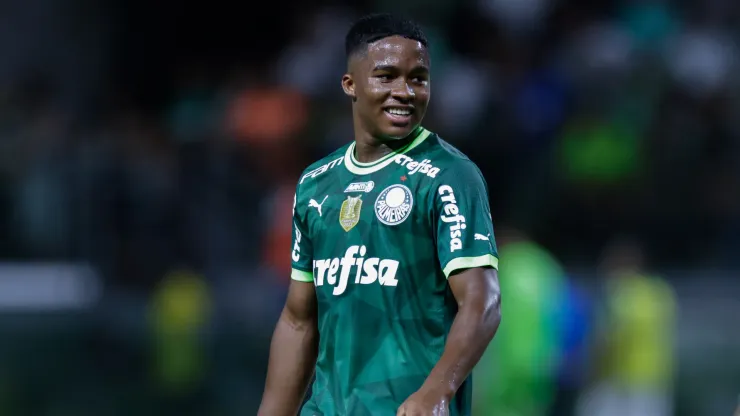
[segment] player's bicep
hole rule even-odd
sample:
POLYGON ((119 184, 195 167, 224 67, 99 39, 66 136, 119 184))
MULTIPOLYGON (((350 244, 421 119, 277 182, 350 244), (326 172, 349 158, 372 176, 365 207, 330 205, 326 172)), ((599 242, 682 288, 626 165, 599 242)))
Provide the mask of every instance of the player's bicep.
POLYGON ((500 294, 500 287, 498 277, 497 270, 493 268, 474 267, 474 268, 459 269, 451 274, 448 279, 449 285, 454 297, 460 306, 465 303, 470 301, 491 302, 496 302, 500 294))
POLYGON ((435 217, 437 237, 437 249, 440 266, 447 278, 455 271, 477 267, 498 268, 498 258, 491 215, 485 183, 476 169, 471 167, 467 169, 461 169, 440 182, 435 191, 435 217))
POLYGON ((304 282, 293 280, 290 284, 287 298, 283 314, 283 319, 287 320, 292 326, 297 327, 305 325, 311 325, 315 322, 317 314, 317 300, 315 292, 315 285, 311 282, 304 282))

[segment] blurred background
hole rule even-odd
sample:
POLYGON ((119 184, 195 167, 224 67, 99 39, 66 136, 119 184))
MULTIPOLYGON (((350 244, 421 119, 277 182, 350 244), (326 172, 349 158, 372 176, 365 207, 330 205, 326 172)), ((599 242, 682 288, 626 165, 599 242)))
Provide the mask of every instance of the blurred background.
POLYGON ((338 84, 344 69, 343 37, 352 20, 369 11, 394 11, 420 20, 430 39, 433 64, 433 100, 424 125, 470 155, 487 178, 500 251, 504 322, 476 372, 476 415, 731 415, 739 403, 740 364, 740 87, 738 52, 740 4, 734 0, 674 1, 498 0, 356 1, 353 6, 326 0, 268 2, 252 6, 224 1, 169 3, 134 0, 1 0, 0 13, 0 415, 255 415, 263 387, 269 340, 288 285, 292 198, 297 177, 307 165, 353 139, 350 105, 338 84))

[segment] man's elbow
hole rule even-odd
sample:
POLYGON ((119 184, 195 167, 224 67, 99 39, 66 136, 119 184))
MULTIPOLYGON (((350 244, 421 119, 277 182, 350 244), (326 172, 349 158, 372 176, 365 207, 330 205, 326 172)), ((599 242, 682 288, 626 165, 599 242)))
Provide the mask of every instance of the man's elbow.
POLYGON ((315 316, 303 313, 299 314, 292 312, 289 308, 285 308, 280 317, 279 322, 296 332, 308 333, 317 332, 317 322, 315 316))

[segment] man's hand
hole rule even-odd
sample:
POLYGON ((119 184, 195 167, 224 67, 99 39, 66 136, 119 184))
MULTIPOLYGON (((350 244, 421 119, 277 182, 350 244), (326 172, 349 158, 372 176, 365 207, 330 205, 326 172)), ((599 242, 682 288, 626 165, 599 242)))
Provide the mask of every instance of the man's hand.
POLYGON ((421 389, 410 396, 399 408, 396 415, 399 416, 449 416, 449 398, 442 394, 428 391, 421 389))

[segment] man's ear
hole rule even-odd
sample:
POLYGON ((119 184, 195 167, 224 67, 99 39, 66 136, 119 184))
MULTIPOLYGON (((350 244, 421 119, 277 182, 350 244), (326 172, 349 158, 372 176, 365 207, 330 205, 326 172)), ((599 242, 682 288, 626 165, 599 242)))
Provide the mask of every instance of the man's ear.
POLYGON ((344 93, 355 101, 357 100, 355 90, 356 86, 352 77, 349 73, 343 75, 341 82, 344 93))

